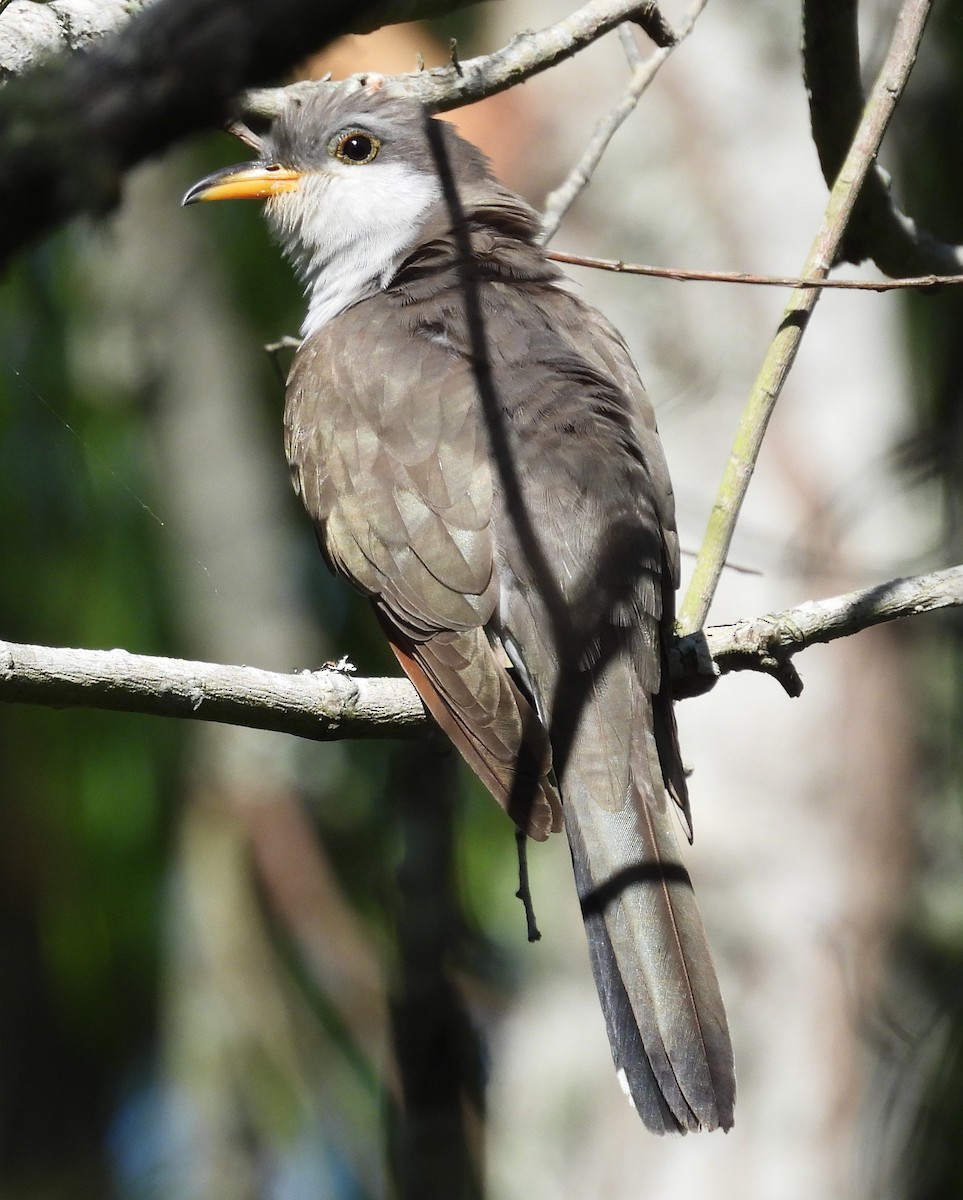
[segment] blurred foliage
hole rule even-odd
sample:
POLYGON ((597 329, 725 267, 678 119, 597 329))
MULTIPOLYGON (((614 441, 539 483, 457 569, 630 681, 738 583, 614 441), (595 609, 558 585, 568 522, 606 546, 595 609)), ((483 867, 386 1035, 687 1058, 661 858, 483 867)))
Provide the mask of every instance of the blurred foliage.
MULTIPOLYGON (((0 991, 0 1196, 7 1200, 180 1195, 176 1179, 177 1134, 165 1126, 166 964, 179 807, 189 793, 191 730, 183 724, 117 714, 0 706, 0 949, 5 963, 0 991)), ((87 230, 74 228, 23 258, 0 287, 0 534, 7 555, 0 577, 0 634, 14 641, 184 654, 180 616, 167 574, 181 551, 164 516, 166 480, 155 477, 151 438, 151 370, 99 373, 84 361, 91 329, 85 262, 92 249, 87 230)), ((431 1105, 433 1065, 444 1067, 443 1103, 460 1124, 462 1089, 477 1107, 482 1069, 455 979, 481 980, 490 998, 512 982, 470 914, 490 906, 521 929, 521 914, 511 905, 512 833, 503 816, 473 780, 436 829, 444 845, 424 841, 424 810, 397 790, 390 746, 303 747, 304 798, 340 887, 361 916, 392 980, 396 1026, 414 1052, 429 1055, 420 1077, 431 1105), (423 1037, 431 1028, 418 1014, 425 995, 434 996, 463 1055, 439 1057, 423 1037), (411 918, 445 896, 436 938, 424 940, 411 918), (462 905, 462 875, 473 903, 462 905)), ((294 991, 343 1065, 324 1060, 344 1110, 337 1117, 299 1099, 298 1082, 269 1047, 245 1061, 248 1135, 261 1178, 252 1195, 370 1195, 346 1147, 361 1144, 376 1158, 390 1137, 401 1194, 409 1194, 427 1159, 416 1125, 383 1109, 383 1126, 346 1131, 345 1122, 371 1120, 370 1104, 350 1106, 351 1074, 371 1093, 365 1047, 354 1046, 311 977, 282 921, 267 924, 283 995, 294 991)), ((256 205, 217 205, 203 214, 245 337, 255 346, 297 331, 302 309, 299 289, 267 237, 256 205)), ((398 671, 368 608, 327 574, 293 492, 287 510, 299 541, 297 588, 328 644, 368 675, 398 671)), ((259 383, 266 452, 280 459, 281 382, 266 364, 259 383)), ((195 177, 245 155, 231 139, 215 135, 195 152, 195 177)), ((463 1184, 474 1194, 467 1144, 443 1167, 463 1184)), ((436 777, 445 779, 458 769, 453 759, 436 777)))
MULTIPOLYGON (((919 646, 923 697, 918 728, 926 786, 925 804, 920 806, 920 872, 905 935, 901 972, 906 986, 924 1001, 926 1015, 902 1085, 918 1099, 918 1110, 910 1116, 902 1166, 906 1196, 921 1200, 940 1200, 963 1195, 963 1146, 958 1135, 963 1119, 963 783, 963 628, 957 613, 948 613, 913 630, 919 646)), ((923 226, 949 241, 963 243, 958 147, 963 136, 963 25, 952 7, 935 6, 926 38, 927 54, 920 59, 899 114, 896 143, 900 201, 923 226)), ((963 294, 958 287, 930 295, 906 295, 904 301, 916 419, 902 456, 916 471, 933 475, 939 482, 944 508, 945 541, 939 555, 948 564, 963 560, 963 294)))
MULTIPOLYGON (((103 1159, 103 1132, 132 1072, 153 1055, 160 966, 158 934, 173 775, 177 770, 178 732, 168 725, 135 717, 0 706, 0 952, 4 966, 0 1003, 0 1194, 10 1198, 57 1193, 57 1178, 70 1176, 70 1195, 108 1195, 103 1159)), ((0 576, 0 626, 10 639, 59 645, 128 646, 151 654, 170 650, 169 622, 156 552, 157 524, 137 497, 150 497, 138 407, 119 398, 87 395, 75 383, 64 354, 70 314, 70 269, 79 238, 69 233, 21 260, 0 287, 0 527, 6 562, 0 576)))

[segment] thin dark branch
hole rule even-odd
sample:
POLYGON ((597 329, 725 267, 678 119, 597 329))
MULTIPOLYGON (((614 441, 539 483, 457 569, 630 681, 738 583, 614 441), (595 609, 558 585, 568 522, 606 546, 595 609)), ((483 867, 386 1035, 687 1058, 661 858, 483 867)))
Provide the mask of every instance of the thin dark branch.
POLYGON ((521 829, 516 828, 515 835, 519 877, 519 887, 515 894, 522 903, 526 920, 527 939, 531 943, 541 940, 541 934, 537 924, 530 884, 527 849, 528 835, 521 829))
MULTIPOLYGON (((858 0, 803 0, 803 54, 813 136, 826 182, 832 185, 842 165, 865 105, 861 77, 857 22, 858 0)), ((887 275, 955 274, 963 268, 963 247, 944 242, 920 226, 897 207, 890 193, 890 177, 877 165, 872 166, 838 256, 856 263, 869 257, 887 275)), ((929 0, 920 0, 916 6, 925 19, 930 6, 929 0)))
POLYGON ((828 289, 868 291, 876 293, 897 290, 938 290, 942 287, 963 284, 963 274, 944 276, 934 274, 881 280, 862 280, 763 275, 744 272, 729 272, 662 267, 575 254, 562 251, 547 251, 548 257, 563 263, 611 272, 668 279, 683 282, 694 281, 805 289, 828 289))

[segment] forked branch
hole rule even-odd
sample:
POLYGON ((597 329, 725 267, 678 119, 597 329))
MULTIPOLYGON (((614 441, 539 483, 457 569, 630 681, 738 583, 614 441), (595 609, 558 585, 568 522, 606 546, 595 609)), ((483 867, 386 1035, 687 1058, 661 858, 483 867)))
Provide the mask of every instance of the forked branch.
MULTIPOLYGON (((819 288, 794 289, 748 398, 713 507, 690 585, 678 615, 681 632, 692 633, 703 627, 732 541, 734 531, 772 413, 796 356, 810 316, 820 296, 819 288)), ((824 278, 836 259, 859 193, 909 76, 929 11, 930 0, 904 0, 884 63, 833 189, 821 224, 800 275, 809 281, 824 278)))

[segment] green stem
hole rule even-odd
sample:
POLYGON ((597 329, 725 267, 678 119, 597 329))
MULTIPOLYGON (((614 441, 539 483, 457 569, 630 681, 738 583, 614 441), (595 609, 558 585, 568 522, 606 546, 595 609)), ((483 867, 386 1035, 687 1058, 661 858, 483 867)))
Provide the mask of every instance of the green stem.
MULTIPOLYGON (((703 627, 732 541, 734 530, 775 404, 795 359, 808 319, 822 291, 818 287, 793 291, 744 408, 686 596, 679 612, 678 624, 681 634, 689 634, 703 627)), ((899 14, 887 56, 871 93, 842 168, 833 187, 820 228, 814 240, 800 275, 805 279, 825 279, 834 260, 865 179, 913 65, 932 0, 905 0, 899 14)))

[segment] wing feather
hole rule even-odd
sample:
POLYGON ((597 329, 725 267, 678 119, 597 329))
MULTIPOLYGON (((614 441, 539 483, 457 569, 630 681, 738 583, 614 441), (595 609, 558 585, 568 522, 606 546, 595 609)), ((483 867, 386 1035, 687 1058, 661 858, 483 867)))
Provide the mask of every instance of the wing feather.
POLYGON ((396 656, 433 715, 495 797, 530 835, 540 839, 561 827, 560 802, 551 775, 551 752, 546 731, 490 644, 484 628, 496 610, 498 591, 492 528, 494 490, 470 365, 428 338, 411 340, 402 373, 391 340, 378 336, 378 312, 346 313, 338 321, 336 335, 326 326, 308 340, 296 358, 288 384, 286 446, 295 481, 331 566, 371 598, 396 656))

